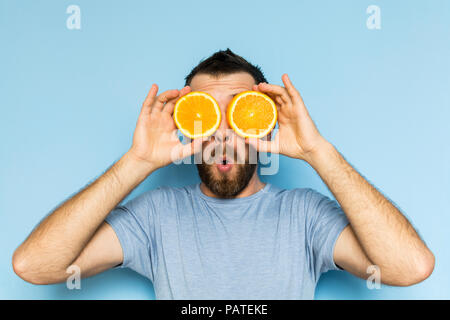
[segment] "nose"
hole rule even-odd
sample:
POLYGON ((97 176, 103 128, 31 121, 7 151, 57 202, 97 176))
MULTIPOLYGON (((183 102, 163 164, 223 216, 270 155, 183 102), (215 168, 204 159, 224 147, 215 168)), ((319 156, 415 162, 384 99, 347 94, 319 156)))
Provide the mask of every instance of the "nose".
POLYGON ((214 137, 217 141, 218 142, 227 142, 231 140, 232 136, 234 133, 232 129, 230 127, 227 120, 226 113, 227 104, 223 103, 219 103, 221 111, 221 122, 219 127, 216 132, 215 131, 214 137))

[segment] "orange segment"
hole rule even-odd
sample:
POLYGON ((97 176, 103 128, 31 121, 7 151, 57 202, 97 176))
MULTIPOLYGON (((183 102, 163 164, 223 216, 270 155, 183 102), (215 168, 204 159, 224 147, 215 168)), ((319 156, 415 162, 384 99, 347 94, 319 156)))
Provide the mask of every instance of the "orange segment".
POLYGON ((218 129, 221 119, 221 113, 217 101, 210 95, 203 92, 194 91, 189 93, 182 97, 176 102, 174 110, 174 120, 177 127, 184 135, 192 139, 200 137, 210 136, 218 129))
POLYGON ((244 91, 235 96, 228 106, 227 113, 227 120, 231 128, 239 135, 245 138, 249 137, 256 138, 260 138, 265 136, 271 132, 275 125, 277 120, 277 112, 276 105, 270 97, 260 92, 254 91, 244 91))

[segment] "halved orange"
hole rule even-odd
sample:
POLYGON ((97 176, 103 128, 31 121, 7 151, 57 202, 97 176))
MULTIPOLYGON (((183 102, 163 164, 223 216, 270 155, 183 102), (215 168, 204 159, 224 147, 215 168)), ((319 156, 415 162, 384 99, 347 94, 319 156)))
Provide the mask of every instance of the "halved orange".
POLYGON ((227 120, 231 128, 241 137, 260 138, 269 134, 274 127, 277 121, 277 109, 275 103, 270 97, 263 93, 255 91, 244 91, 234 97, 228 106, 227 113, 227 120))
POLYGON ((218 104, 212 96, 206 93, 197 91, 193 91, 185 95, 178 100, 175 105, 173 118, 178 129, 186 136, 192 139, 209 136, 213 134, 217 130, 220 125, 221 119, 221 112, 218 104))

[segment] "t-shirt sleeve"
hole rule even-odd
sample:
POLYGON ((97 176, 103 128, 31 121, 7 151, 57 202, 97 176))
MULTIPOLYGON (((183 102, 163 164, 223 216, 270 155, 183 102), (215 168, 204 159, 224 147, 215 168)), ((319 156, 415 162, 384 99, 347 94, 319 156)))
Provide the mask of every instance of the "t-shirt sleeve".
POLYGON ((321 273, 331 270, 340 270, 334 261, 333 255, 336 242, 343 229, 349 224, 348 220, 337 201, 329 198, 311 189, 307 189, 305 197, 306 231, 306 241, 308 249, 312 258, 312 265, 316 281, 319 279, 321 273))
POLYGON ((134 199, 127 202, 126 204, 117 206, 114 210, 112 210, 105 220, 114 230, 120 242, 123 252, 123 263, 116 268, 129 268, 148 278, 153 282, 153 275, 152 258, 155 254, 154 225, 154 207, 152 203, 150 193, 146 193, 134 199))

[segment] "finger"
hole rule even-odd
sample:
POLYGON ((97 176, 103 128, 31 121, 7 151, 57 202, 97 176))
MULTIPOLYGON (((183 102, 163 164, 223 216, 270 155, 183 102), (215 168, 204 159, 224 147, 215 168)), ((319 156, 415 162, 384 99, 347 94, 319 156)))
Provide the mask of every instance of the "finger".
POLYGON ((278 148, 276 144, 272 141, 267 140, 263 140, 256 138, 247 138, 246 137, 245 142, 254 148, 259 152, 263 152, 278 153, 278 148))
POLYGON ((284 104, 288 104, 291 103, 291 99, 288 94, 286 89, 283 87, 276 85, 264 83, 259 83, 258 88, 261 92, 273 95, 274 96, 280 96, 284 104))
POLYGON ((150 108, 150 107, 155 99, 156 96, 158 91, 158 87, 157 84, 152 84, 148 94, 143 103, 143 109, 146 108, 150 108))
MULTIPOLYGON (((276 102, 277 106, 278 109, 282 103, 282 101, 280 97, 271 93, 267 92, 264 93, 270 97, 270 98, 276 102)), ((258 85, 253 85, 253 86, 252 90, 255 91, 262 92, 259 89, 258 85)))
POLYGON ((157 95, 156 100, 153 104, 152 108, 152 112, 155 111, 161 111, 163 107, 166 102, 179 96, 179 91, 176 89, 172 89, 174 90, 169 90, 164 92, 158 96, 157 95))
MULTIPOLYGON (((265 92, 266 95, 270 97, 273 101, 275 101, 276 106, 278 111, 280 111, 280 108, 283 103, 284 105, 284 103, 280 96, 272 94, 273 93, 265 92)), ((253 89, 255 91, 261 92, 258 88, 257 84, 253 89)))
POLYGON ((202 151, 203 147, 203 143, 208 140, 208 137, 201 137, 194 139, 189 143, 185 145, 182 145, 181 152, 181 157, 184 158, 198 153, 202 151))
POLYGON ((183 96, 192 91, 191 87, 190 86, 186 86, 180 90, 180 97, 183 96))
POLYGON ((293 85, 288 75, 283 73, 282 80, 289 95, 293 101, 297 101, 302 99, 301 98, 300 94, 296 88, 293 85))
POLYGON ((275 99, 275 101, 278 103, 276 104, 282 105, 283 103, 283 102, 280 96, 276 96, 275 99))
MULTIPOLYGON (((173 98, 172 100, 166 103, 163 109, 163 111, 168 113, 172 115, 173 113, 176 102, 175 98, 174 100, 173 98)), ((191 88, 188 86, 186 86, 179 91, 179 95, 177 100, 188 93, 191 92, 191 88)))

